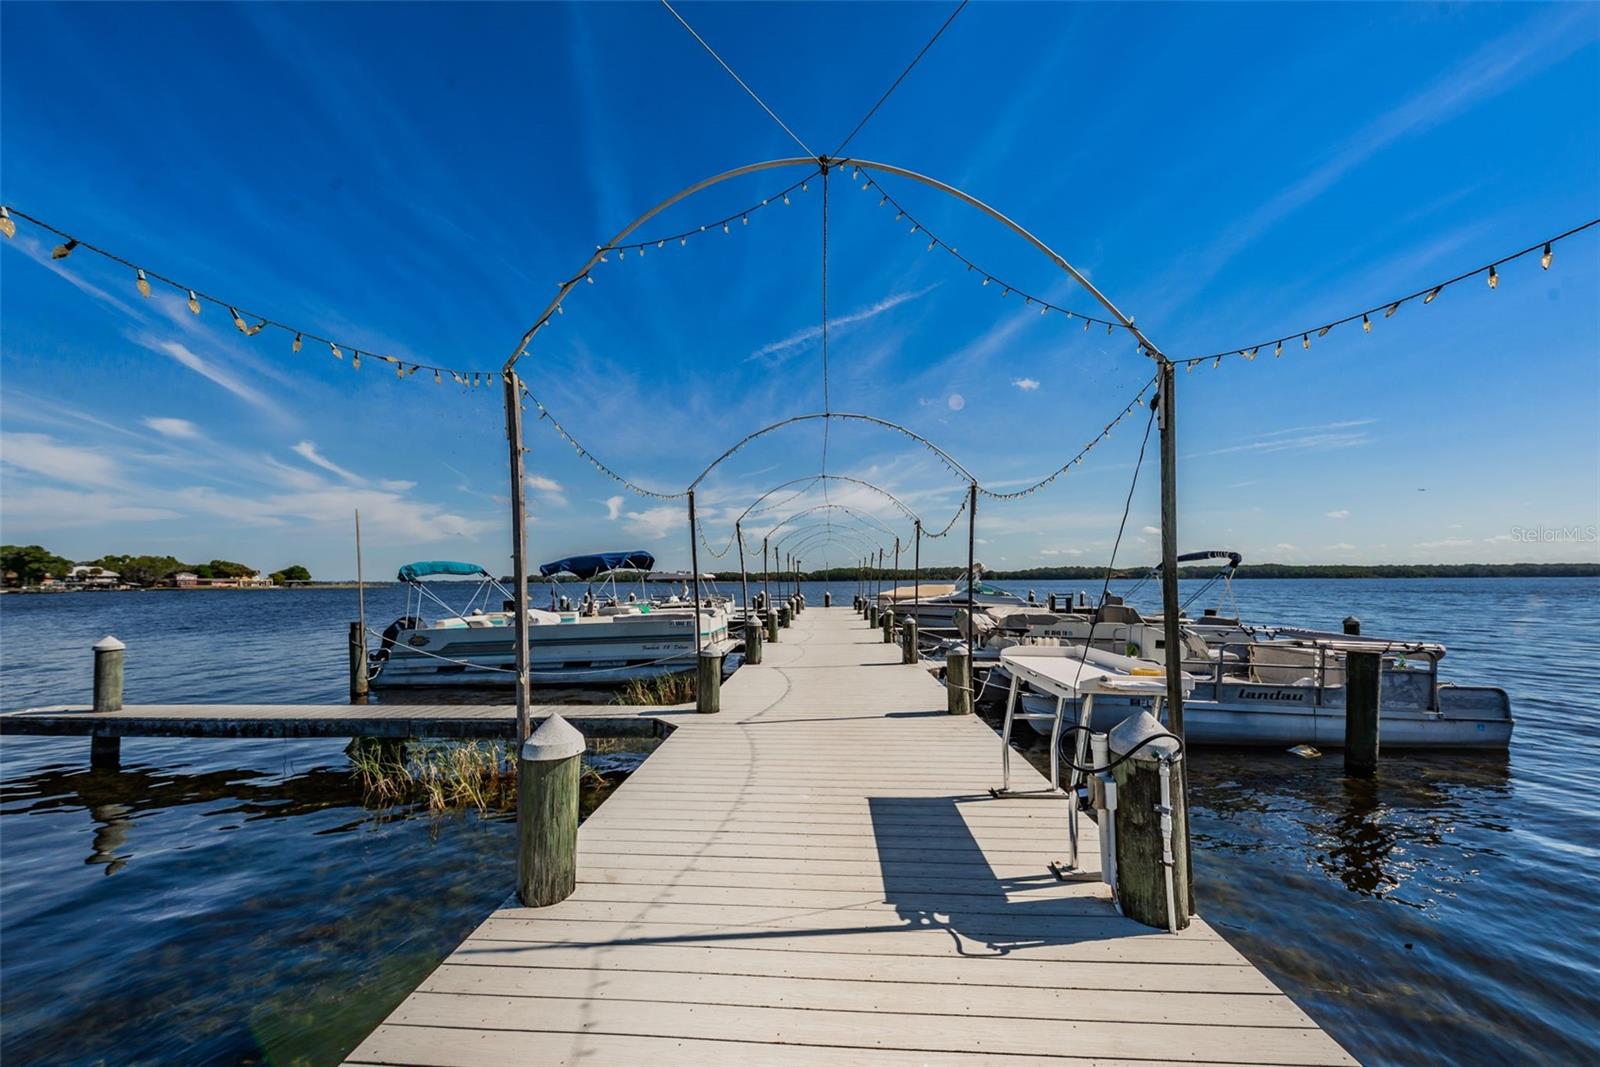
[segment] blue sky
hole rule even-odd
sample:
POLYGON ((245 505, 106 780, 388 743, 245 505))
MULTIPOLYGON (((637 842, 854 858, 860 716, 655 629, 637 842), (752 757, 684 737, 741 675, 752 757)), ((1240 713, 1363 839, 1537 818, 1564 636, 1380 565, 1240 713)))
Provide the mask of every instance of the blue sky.
MULTIPOLYGON (((8 5, 0 13, 0 197, 162 274, 373 354, 492 370, 587 253, 646 207, 704 176, 799 151, 657 5, 8 5)), ((1073 261, 1174 357, 1239 346, 1413 291, 1600 214, 1600 8, 1592 5, 970 5, 850 149, 957 184, 1022 222, 1073 261)), ((129 270, 81 252, 52 264, 47 237, 25 223, 0 251, 0 533, 84 559, 115 550, 308 566, 321 578, 353 574, 349 513, 360 506, 373 574, 414 558, 459 557, 507 567, 506 465, 499 389, 440 386, 367 357, 360 368, 271 330, 245 338, 215 306, 194 317, 174 290, 141 298, 129 270)), ((1477 278, 1362 331, 1348 326, 1282 355, 1201 368, 1179 379, 1183 547, 1234 547, 1256 562, 1597 560, 1600 547, 1527 533, 1594 525, 1600 504, 1600 230, 1559 245, 1548 273, 1531 256, 1503 269, 1496 292, 1477 278)), ((731 226, 598 268, 520 365, 533 392, 604 461, 643 485, 676 491, 744 432, 821 406, 821 184, 731 226)), ((1002 296, 840 174, 830 184, 828 282, 832 406, 901 422, 938 443, 994 488, 1016 488, 1067 461, 1140 391, 1152 367, 1124 341, 1002 296)), ((679 8, 816 152, 832 150, 948 13, 948 6, 687 4, 679 8)), ((981 503, 979 557, 995 568, 1106 561, 1147 418, 1139 407, 1065 479, 1022 501, 981 503)), ((529 420, 532 556, 642 546, 681 566, 690 546, 681 503, 636 497, 595 472, 545 426, 529 420)), ((967 206, 888 175, 882 183, 938 236, 997 276, 1070 309, 1098 310, 1050 263, 967 206)), ((828 471, 883 484, 937 528, 952 516, 963 490, 931 454, 895 434, 837 422, 829 433, 828 471)), ((713 545, 726 544, 732 518, 765 489, 821 471, 820 422, 758 440, 705 481, 698 501, 713 545)), ((807 564, 847 564, 895 509, 849 482, 814 486, 748 529, 824 500, 850 507, 801 518, 807 564)), ((728 183, 675 206, 640 232, 675 233, 760 201, 803 175, 777 170, 728 183)), ((1156 555, 1154 444, 1137 485, 1121 562, 1156 555)), ((954 538, 928 544, 925 559, 953 563, 966 549, 954 538)))

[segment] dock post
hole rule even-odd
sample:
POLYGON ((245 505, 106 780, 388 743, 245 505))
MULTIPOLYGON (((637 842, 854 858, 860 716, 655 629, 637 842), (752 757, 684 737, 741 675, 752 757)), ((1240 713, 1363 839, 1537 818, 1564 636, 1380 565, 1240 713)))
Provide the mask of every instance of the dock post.
POLYGON ((870 628, 876 628, 879 624, 879 610, 876 602, 869 602, 867 609, 867 620, 870 628))
POLYGON ((762 647, 763 629, 760 619, 751 614, 746 620, 744 627, 744 663, 751 665, 761 665, 763 649, 762 647))
POLYGON ((792 614, 792 606, 787 600, 779 605, 777 610, 778 626, 781 628, 788 628, 791 622, 792 614))
POLYGON ((775 643, 779 641, 779 626, 778 609, 770 604, 764 607, 764 614, 766 625, 766 638, 768 642, 775 643))
POLYGON ((1112 760, 1129 755, 1111 769, 1116 788, 1115 865, 1117 903, 1124 915, 1146 925, 1175 932, 1189 926, 1190 877, 1184 766, 1180 741, 1147 712, 1141 712, 1111 731, 1107 743, 1112 760))
POLYGON ((369 686, 367 656, 364 627, 360 621, 351 621, 349 631, 349 696, 351 705, 363 705, 368 703, 369 686))
POLYGON ((972 714, 973 708, 972 698, 973 694, 970 650, 966 645, 958 645, 947 651, 946 662, 947 709, 949 714, 972 714))
POLYGON ((525 907, 545 907, 562 901, 573 893, 575 884, 580 774, 585 741, 583 735, 558 715, 551 715, 529 736, 520 749, 518 805, 518 898, 525 907))
POLYGON ((919 663, 918 630, 915 618, 909 618, 901 625, 902 662, 909 665, 913 665, 919 663))
POLYGON ((696 685, 696 704, 698 712, 706 714, 720 712, 720 689, 724 656, 721 651, 705 648, 698 653, 696 685))
MULTIPOLYGON (((98 712, 119 711, 123 708, 125 644, 111 635, 107 635, 94 645, 93 711, 98 712)), ((91 739, 90 763, 92 768, 115 769, 120 765, 120 737, 93 735, 91 739)))
POLYGON ((1343 619, 1343 634, 1351 636, 1359 636, 1361 631, 1361 623, 1358 617, 1350 616, 1343 619))
POLYGON ((1345 741, 1344 759, 1346 774, 1362 777, 1372 777, 1376 772, 1379 756, 1379 748, 1382 658, 1380 653, 1351 651, 1346 654, 1345 670, 1346 674, 1345 741))
POLYGON ((885 610, 881 615, 882 643, 889 644, 894 642, 894 613, 892 607, 885 610))
POLYGON ((823 598, 823 608, 831 608, 832 602, 832 598, 831 591, 824 591, 823 598))

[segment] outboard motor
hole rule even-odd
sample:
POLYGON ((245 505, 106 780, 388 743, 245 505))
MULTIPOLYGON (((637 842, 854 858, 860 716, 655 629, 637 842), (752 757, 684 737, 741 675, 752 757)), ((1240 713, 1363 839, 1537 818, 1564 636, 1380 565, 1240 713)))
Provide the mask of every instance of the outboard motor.
POLYGON ((384 662, 389 656, 390 652, 397 642, 399 636, 403 631, 414 630, 422 627, 425 623, 420 617, 412 616, 402 616, 393 621, 386 627, 381 636, 379 649, 374 652, 373 659, 384 662))

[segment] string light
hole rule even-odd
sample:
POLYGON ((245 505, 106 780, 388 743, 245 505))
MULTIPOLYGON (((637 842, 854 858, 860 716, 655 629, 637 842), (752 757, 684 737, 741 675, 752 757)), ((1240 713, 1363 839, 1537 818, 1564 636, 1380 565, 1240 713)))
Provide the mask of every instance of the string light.
POLYGON ((16 230, 15 223, 11 218, 9 213, 5 207, 0 206, 0 234, 2 232, 7 239, 14 238, 16 230))
POLYGON ((234 325, 242 334, 249 334, 249 327, 237 311, 233 308, 229 306, 228 310, 234 325))
POLYGON ((343 356, 341 350, 337 344, 329 341, 329 346, 332 354, 335 359, 342 360, 343 356))
POLYGON ((142 297, 149 299, 152 295, 152 290, 149 282, 143 269, 136 270, 136 288, 142 297))
POLYGON ((193 290, 188 290, 187 306, 192 313, 197 316, 201 313, 201 306, 196 294, 193 290))
POLYGON ((297 354, 301 351, 303 342, 301 333, 297 332, 291 346, 291 351, 297 354))
POLYGON ((78 241, 74 239, 68 239, 67 241, 56 246, 52 252, 52 259, 58 260, 67 258, 78 245, 78 241))
MULTIPOLYGON (((1334 328, 1346 323, 1361 322, 1364 333, 1372 333, 1372 316, 1381 312, 1385 318, 1393 317, 1404 303, 1420 298, 1422 305, 1431 304, 1446 288, 1482 274, 1491 290, 1498 287, 1500 267, 1523 257, 1538 254, 1541 268, 1546 269, 1553 258, 1554 244, 1600 225, 1600 219, 1593 219, 1546 240, 1531 244, 1510 254, 1432 285, 1322 324, 1310 330, 1297 330, 1289 332, 1277 339, 1262 343, 1274 345, 1276 355, 1280 355, 1284 343, 1293 339, 1296 333, 1300 334, 1304 348, 1309 348, 1309 334, 1315 332, 1318 338, 1324 337, 1334 328)), ((1241 354, 1255 345, 1190 358, 1194 361, 1212 360, 1216 355, 1241 354)))

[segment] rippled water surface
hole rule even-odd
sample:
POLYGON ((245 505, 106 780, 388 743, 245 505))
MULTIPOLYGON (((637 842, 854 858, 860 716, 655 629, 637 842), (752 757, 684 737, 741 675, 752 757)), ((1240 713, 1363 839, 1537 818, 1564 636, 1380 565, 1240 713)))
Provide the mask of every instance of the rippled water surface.
MULTIPOLYGON (((1346 780, 1337 754, 1310 760, 1275 752, 1196 750, 1190 768, 1198 903, 1205 916, 1364 1062, 1600 1062, 1600 808, 1593 788, 1600 762, 1600 697, 1592 668, 1600 657, 1600 580, 1239 581, 1239 603, 1248 619, 1336 628, 1346 614, 1360 615, 1366 632, 1441 640, 1450 647, 1441 672, 1448 680, 1501 685, 1510 692, 1518 725, 1509 755, 1386 755, 1375 783, 1346 780)), ((503 816, 384 809, 364 800, 337 741, 124 741, 121 773, 89 771, 84 738, 0 740, 0 1057, 9 1062, 334 1063, 511 889, 511 826, 503 816)), ((108 631, 128 642, 128 701, 336 702, 344 697, 345 624, 356 615, 353 590, 8 596, 0 600, 0 703, 5 709, 89 699, 91 644, 108 631)), ((379 628, 403 606, 398 589, 368 590, 368 622, 379 628)), ((1032 583, 1041 597, 1088 583, 1032 583)))

